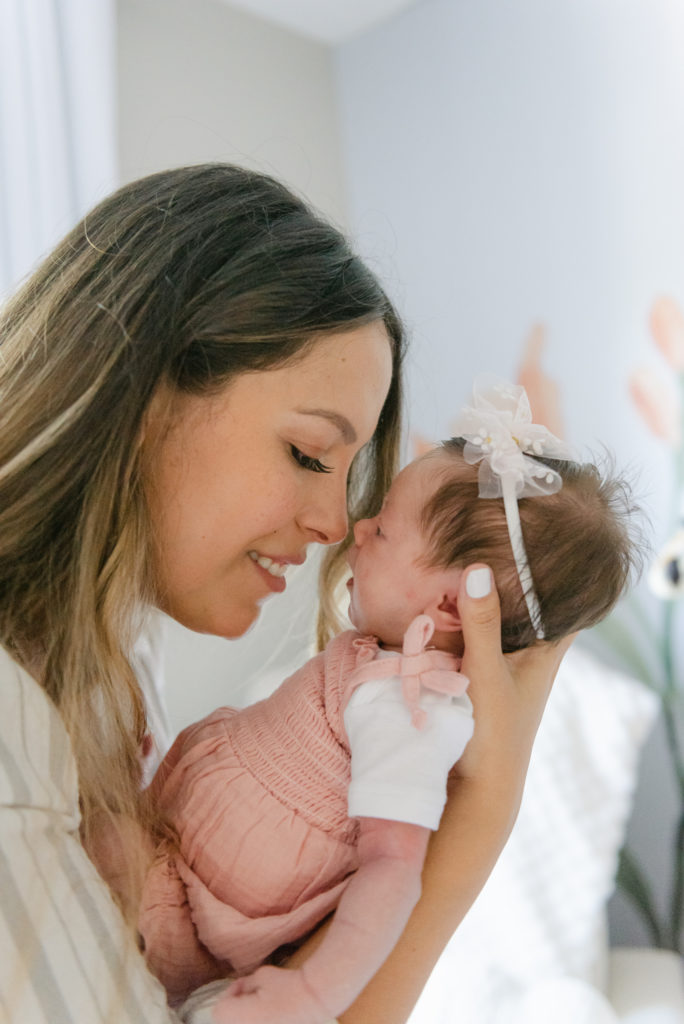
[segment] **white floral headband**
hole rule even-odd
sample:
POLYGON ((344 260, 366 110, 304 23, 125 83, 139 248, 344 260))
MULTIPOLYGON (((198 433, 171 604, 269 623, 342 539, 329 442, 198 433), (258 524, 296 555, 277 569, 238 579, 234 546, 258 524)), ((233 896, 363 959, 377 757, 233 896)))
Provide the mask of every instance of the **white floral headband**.
POLYGON ((534 587, 523 539, 518 504, 518 498, 553 494, 562 488, 562 479, 556 471, 538 461, 535 456, 568 461, 574 458, 572 449, 542 425, 532 423, 530 404, 524 388, 494 377, 476 378, 473 389, 472 404, 463 408, 453 426, 455 436, 465 439, 464 458, 470 465, 479 462, 479 496, 483 498, 502 498, 515 562, 530 618, 538 639, 544 638, 540 606, 534 587))

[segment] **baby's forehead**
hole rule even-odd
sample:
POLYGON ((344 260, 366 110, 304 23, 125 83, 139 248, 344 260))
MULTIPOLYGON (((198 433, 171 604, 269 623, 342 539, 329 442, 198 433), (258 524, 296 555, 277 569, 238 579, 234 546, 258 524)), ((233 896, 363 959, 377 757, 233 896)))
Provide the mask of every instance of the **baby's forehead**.
POLYGON ((437 486, 443 482, 449 470, 449 459, 438 448, 417 458, 407 465, 395 478, 388 492, 384 503, 386 507, 410 504, 421 509, 437 486))

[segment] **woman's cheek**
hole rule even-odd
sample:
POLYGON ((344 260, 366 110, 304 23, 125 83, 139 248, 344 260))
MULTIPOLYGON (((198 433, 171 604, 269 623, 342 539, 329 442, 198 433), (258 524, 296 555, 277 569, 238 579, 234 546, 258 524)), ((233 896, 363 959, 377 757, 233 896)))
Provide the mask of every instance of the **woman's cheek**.
POLYGON ((297 497, 298 489, 287 473, 272 475, 266 486, 259 489, 259 496, 252 521, 257 533, 266 532, 272 532, 291 519, 295 517, 298 502, 297 497))

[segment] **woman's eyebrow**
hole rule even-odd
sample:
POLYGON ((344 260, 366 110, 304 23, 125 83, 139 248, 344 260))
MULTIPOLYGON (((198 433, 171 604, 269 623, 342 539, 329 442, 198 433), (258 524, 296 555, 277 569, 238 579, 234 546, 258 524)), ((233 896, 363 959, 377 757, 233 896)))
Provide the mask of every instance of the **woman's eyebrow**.
POLYGON ((335 411, 322 408, 308 409, 298 407, 295 411, 300 414, 304 415, 321 417, 331 422, 337 427, 341 434, 345 443, 350 444, 356 442, 357 438, 356 432, 350 421, 343 415, 335 411))

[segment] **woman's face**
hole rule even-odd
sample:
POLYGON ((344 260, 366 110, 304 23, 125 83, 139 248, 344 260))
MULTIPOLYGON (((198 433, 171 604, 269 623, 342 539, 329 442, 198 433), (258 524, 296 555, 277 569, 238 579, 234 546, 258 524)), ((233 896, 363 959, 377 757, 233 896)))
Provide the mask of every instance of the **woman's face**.
POLYGON ((190 630, 228 637, 241 636, 257 618, 261 603, 270 595, 285 590, 284 568, 304 561, 308 544, 341 541, 347 534, 346 496, 347 478, 353 457, 372 437, 390 385, 392 369, 391 349, 384 325, 378 321, 364 327, 323 337, 301 360, 285 368, 241 374, 216 396, 172 395, 170 429, 153 405, 146 434, 146 489, 154 538, 158 605, 190 630))

